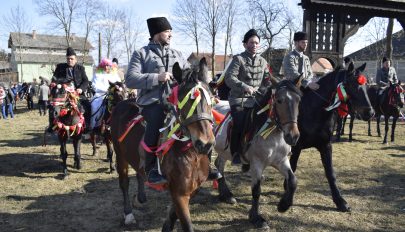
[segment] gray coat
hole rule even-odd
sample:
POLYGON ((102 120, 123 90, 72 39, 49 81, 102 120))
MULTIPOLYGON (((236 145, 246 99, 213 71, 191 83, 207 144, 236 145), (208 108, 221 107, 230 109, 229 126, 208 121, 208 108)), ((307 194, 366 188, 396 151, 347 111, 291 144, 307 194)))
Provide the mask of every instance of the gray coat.
POLYGON ((236 105, 242 105, 242 103, 244 107, 254 107, 254 101, 253 97, 244 92, 248 85, 256 89, 256 90, 264 84, 264 80, 270 75, 268 70, 267 63, 265 59, 259 55, 256 55, 254 58, 246 51, 242 53, 234 56, 231 63, 226 71, 225 76, 225 82, 227 86, 231 89, 229 95, 228 101, 231 106, 236 105))
POLYGON ((294 81, 299 77, 302 72, 303 74, 302 85, 303 87, 307 87, 308 83, 312 81, 313 75, 310 60, 305 54, 297 52, 294 48, 294 50, 290 52, 284 57, 283 62, 283 67, 284 75, 286 79, 294 81))
POLYGON ((125 79, 125 82, 128 88, 135 89, 141 89, 138 93, 138 99, 137 101, 139 105, 150 105, 160 100, 160 92, 158 78, 158 74, 165 72, 165 64, 168 59, 168 72, 172 73, 172 68, 175 63, 179 62, 180 67, 185 68, 189 66, 188 62, 184 59, 181 53, 177 50, 171 49, 167 46, 163 47, 159 44, 151 42, 148 45, 133 53, 125 79))
POLYGON ((396 72, 394 68, 395 67, 389 67, 391 68, 387 69, 383 67, 377 70, 376 78, 376 82, 378 86, 385 86, 385 84, 379 82, 383 82, 387 84, 390 82, 393 83, 398 83, 398 80, 396 72))
POLYGON ((41 85, 40 85, 38 93, 38 100, 48 101, 48 97, 50 93, 50 89, 47 84, 43 84, 41 85))

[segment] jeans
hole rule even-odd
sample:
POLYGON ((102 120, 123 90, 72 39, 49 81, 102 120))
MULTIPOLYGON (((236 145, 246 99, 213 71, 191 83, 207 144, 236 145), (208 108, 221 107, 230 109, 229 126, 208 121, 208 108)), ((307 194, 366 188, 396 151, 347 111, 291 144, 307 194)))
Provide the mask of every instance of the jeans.
POLYGON ((11 118, 14 118, 13 107, 13 103, 12 105, 11 103, 7 105, 5 104, 2 105, 2 115, 4 119, 7 119, 7 117, 9 114, 11 118))

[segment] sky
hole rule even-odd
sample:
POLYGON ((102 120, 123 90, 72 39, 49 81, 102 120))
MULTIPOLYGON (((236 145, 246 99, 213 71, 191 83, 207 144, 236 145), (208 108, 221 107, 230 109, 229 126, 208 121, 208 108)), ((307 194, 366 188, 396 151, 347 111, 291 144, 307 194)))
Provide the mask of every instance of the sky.
MULTIPOLYGON (((137 47, 138 48, 147 44, 149 36, 146 24, 146 19, 152 17, 157 17, 162 16, 166 17, 171 21, 175 16, 172 12, 172 8, 176 1, 177 0, 161 0, 157 1, 153 0, 101 0, 107 3, 112 3, 117 6, 127 9, 131 8, 141 22, 145 22, 145 32, 138 42, 137 47)), ((2 13, 0 13, 0 19, 3 19, 4 15, 9 14, 10 10, 19 4, 23 8, 31 22, 32 28, 37 30, 37 33, 44 34, 58 34, 63 35, 63 32, 59 32, 55 31, 49 27, 50 18, 38 15, 37 11, 38 11, 37 7, 33 0, 2 0, 2 13)), ((187 56, 196 49, 190 38, 186 38, 178 32, 173 29, 173 36, 171 44, 171 47, 181 51, 187 56)), ((364 33, 361 33, 362 29, 355 36, 351 37, 345 48, 345 55, 353 52, 369 44, 363 39, 364 33)), ((233 45, 234 53, 238 53, 244 51, 241 42, 244 32, 238 31, 233 40, 233 45)), ((0 48, 9 51, 7 47, 7 43, 9 32, 3 25, 0 25, 0 48)), ((288 4, 290 9, 298 12, 302 12, 299 7, 296 5, 299 0, 285 0, 284 2, 288 4)), ((400 30, 401 28, 397 22, 395 25, 394 32, 400 30)), ((204 47, 199 51, 209 52, 211 48, 204 47)), ((95 59, 97 56, 95 49, 92 54, 95 59)), ((96 41, 90 41, 95 48, 96 46, 96 41)), ((218 44, 223 43, 223 40, 219 39, 217 41, 218 44)), ((223 52, 220 48, 217 53, 223 52)), ((220 34, 218 38, 222 38, 220 34)))

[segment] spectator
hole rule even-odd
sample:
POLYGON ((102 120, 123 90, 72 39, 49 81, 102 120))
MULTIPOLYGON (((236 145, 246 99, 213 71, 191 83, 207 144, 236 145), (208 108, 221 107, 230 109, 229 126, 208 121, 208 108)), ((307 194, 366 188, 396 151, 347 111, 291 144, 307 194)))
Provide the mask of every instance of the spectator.
POLYGON ((38 97, 38 102, 39 112, 40 116, 45 116, 46 114, 48 102, 48 98, 50 94, 50 90, 48 85, 47 85, 46 81, 42 80, 39 88, 38 97))
POLYGON ((27 106, 29 110, 34 109, 34 105, 33 98, 34 97, 36 92, 35 91, 35 87, 31 84, 33 83, 29 83, 27 88, 26 93, 27 106))

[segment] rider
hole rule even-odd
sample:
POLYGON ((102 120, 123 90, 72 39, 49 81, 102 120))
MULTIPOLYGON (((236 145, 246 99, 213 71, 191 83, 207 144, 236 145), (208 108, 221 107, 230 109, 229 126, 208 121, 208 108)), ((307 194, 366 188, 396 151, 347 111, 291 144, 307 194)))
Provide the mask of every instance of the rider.
POLYGON ((262 86, 266 85, 268 78, 270 75, 266 60, 257 53, 260 45, 260 38, 255 29, 251 29, 244 35, 243 44, 245 51, 239 54, 234 56, 225 74, 225 84, 231 89, 228 98, 231 109, 231 113, 233 124, 230 143, 231 143, 230 149, 233 157, 232 162, 234 164, 240 164, 243 151, 242 139, 243 137, 243 127, 246 117, 248 111, 254 107, 254 100, 252 94, 258 90, 262 86))
MULTIPOLYGON (((160 134, 159 129, 163 127, 166 115, 163 104, 160 100, 161 96, 161 84, 168 82, 171 84, 176 80, 173 79, 172 68, 177 61, 183 69, 189 65, 180 52, 169 47, 172 35, 172 28, 168 20, 164 17, 148 18, 147 23, 150 35, 149 44, 134 52, 130 61, 127 74, 125 78, 126 84, 128 88, 140 90, 137 100, 137 102, 142 108, 142 115, 147 123, 144 138, 145 145, 153 150, 158 144, 160 134)), ((154 184, 166 183, 166 179, 158 173, 157 166, 156 157, 154 153, 145 151, 145 171, 147 175, 147 181, 154 184)))
POLYGON ((101 118, 103 114, 102 105, 104 98, 110 86, 110 83, 121 82, 121 80, 117 72, 117 65, 108 59, 104 58, 97 67, 96 71, 93 76, 92 82, 92 86, 95 92, 95 93, 91 101, 91 113, 90 130, 100 125, 101 121, 101 118))
MULTIPOLYGON (((84 114, 86 121, 86 125, 89 125, 90 113, 91 113, 90 108, 90 104, 87 98, 85 97, 84 92, 88 87, 89 82, 86 74, 85 69, 81 64, 77 64, 77 57, 75 52, 73 48, 68 47, 66 53, 66 57, 67 63, 61 63, 57 65, 52 78, 52 82, 61 83, 66 83, 73 82, 74 87, 80 96, 80 101, 81 107, 83 107, 85 112, 84 114)), ((49 117, 49 126, 47 130, 48 132, 52 133, 52 130, 54 118, 53 108, 50 106, 49 117)), ((86 126, 86 133, 88 130, 88 126, 86 126)))
POLYGON ((391 67, 391 62, 389 58, 385 57, 383 57, 382 62, 382 66, 381 68, 377 70, 376 77, 376 81, 377 85, 379 88, 380 103, 384 102, 384 97, 383 93, 386 87, 390 85, 390 83, 394 84, 398 83, 398 78, 395 70, 394 67, 391 67))
POLYGON ((284 57, 283 62, 283 71, 286 79, 294 81, 302 75, 302 80, 301 85, 304 89, 308 89, 317 90, 320 86, 316 83, 316 79, 314 78, 309 57, 304 54, 307 47, 308 41, 306 32, 296 32, 294 35, 294 43, 295 49, 290 52, 284 57))

